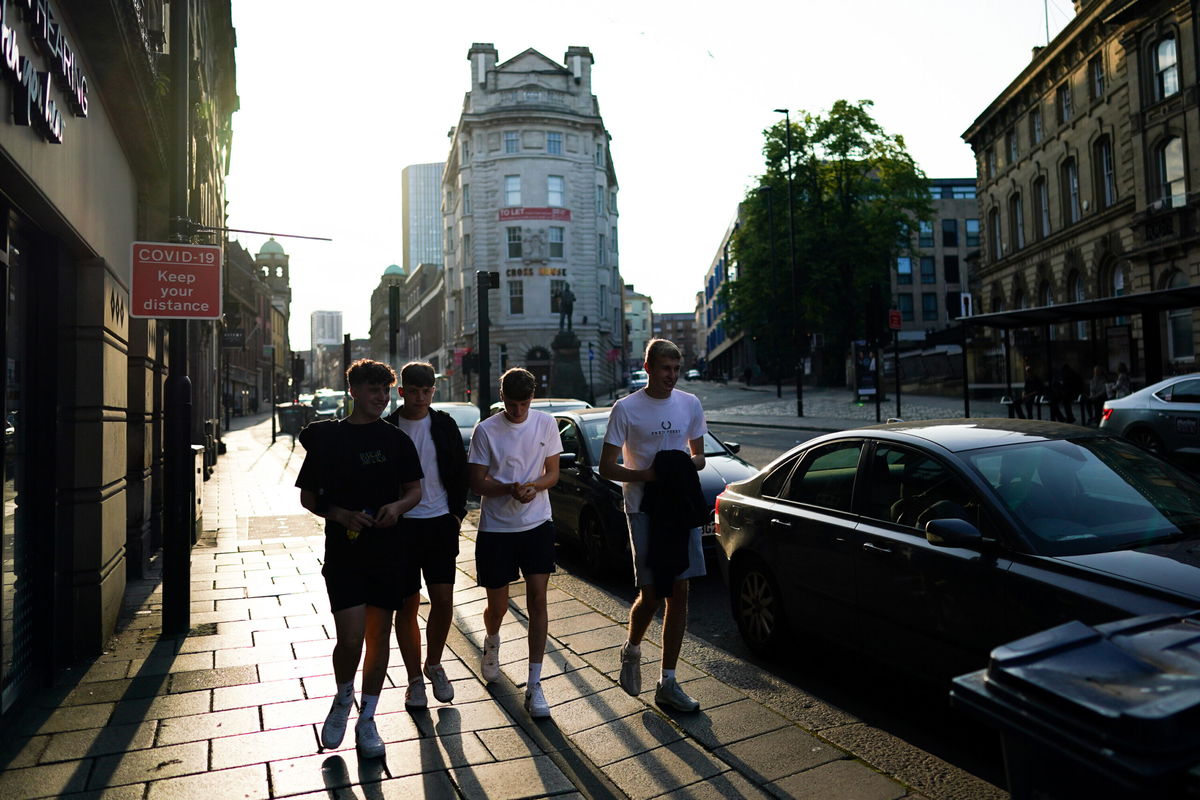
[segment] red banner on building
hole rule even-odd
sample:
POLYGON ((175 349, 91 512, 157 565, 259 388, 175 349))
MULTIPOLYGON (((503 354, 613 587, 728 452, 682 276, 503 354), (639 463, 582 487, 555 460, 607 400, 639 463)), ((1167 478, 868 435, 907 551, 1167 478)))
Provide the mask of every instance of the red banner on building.
POLYGON ((571 210, 564 208, 552 207, 536 208, 516 207, 500 208, 497 216, 500 221, 539 220, 549 220, 567 222, 571 221, 571 210))
POLYGON ((149 242, 133 242, 131 250, 132 271, 131 316, 138 318, 177 319, 220 319, 222 312, 222 246, 149 242))

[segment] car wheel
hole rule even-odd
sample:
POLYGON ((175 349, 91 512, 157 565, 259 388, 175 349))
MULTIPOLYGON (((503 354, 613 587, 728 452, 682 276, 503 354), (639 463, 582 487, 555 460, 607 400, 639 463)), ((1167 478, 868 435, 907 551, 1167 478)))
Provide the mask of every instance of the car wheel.
POLYGON ((1162 457, 1165 455, 1165 448, 1161 439, 1152 431, 1146 428, 1135 428, 1134 430, 1128 431, 1124 434, 1126 439, 1153 454, 1162 457))
POLYGON ((586 511, 581 515, 579 526, 579 540, 580 548, 588 564, 593 571, 601 574, 606 573, 611 569, 611 554, 604 528, 594 513, 586 511))
POLYGON ((783 604, 783 599, 776 580, 762 562, 752 561, 735 566, 730 589, 731 610, 741 636, 752 651, 760 655, 771 655, 778 651, 786 634, 787 622, 783 604))

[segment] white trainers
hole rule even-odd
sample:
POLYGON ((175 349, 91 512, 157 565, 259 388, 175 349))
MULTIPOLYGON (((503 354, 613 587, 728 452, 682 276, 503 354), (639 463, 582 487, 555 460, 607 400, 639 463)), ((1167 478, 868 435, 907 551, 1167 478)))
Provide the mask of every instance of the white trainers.
POLYGON ((454 699, 454 689, 441 664, 425 665, 423 674, 431 681, 433 694, 436 700, 443 703, 448 703, 454 699))
POLYGON ((619 680, 620 685, 628 695, 636 697, 641 693, 641 677, 640 650, 635 653, 630 651, 628 643, 620 649, 620 660, 621 664, 619 680))
POLYGON ((483 651, 481 659, 481 673, 486 684, 498 681, 500 677, 499 654, 500 638, 498 634, 492 636, 485 635, 483 642, 483 651))
POLYGON ((661 706, 666 706, 682 712, 693 712, 699 710, 699 703, 684 692, 675 679, 668 679, 659 681, 655 694, 655 702, 661 706))
POLYGON ((428 706, 424 682, 420 677, 410 680, 406 690, 405 699, 405 707, 413 709, 424 709, 428 706))
POLYGON ((356 744, 359 755, 363 758, 379 758, 385 755, 384 744, 377 730, 373 717, 364 718, 360 717, 355 726, 356 744))
POLYGON ((321 744, 324 749, 337 749, 343 741, 347 726, 347 722, 353 703, 339 703, 335 697, 321 730, 321 744))
POLYGON ((550 715, 550 708, 544 696, 540 682, 534 684, 525 691, 524 706, 532 718, 548 718, 550 715))

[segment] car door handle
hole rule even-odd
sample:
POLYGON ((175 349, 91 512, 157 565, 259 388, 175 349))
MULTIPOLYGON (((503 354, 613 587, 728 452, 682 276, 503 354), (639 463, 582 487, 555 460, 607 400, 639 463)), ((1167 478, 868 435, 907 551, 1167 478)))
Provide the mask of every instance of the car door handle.
POLYGON ((770 522, 772 528, 778 528, 788 530, 790 530, 793 526, 791 522, 777 519, 772 519, 770 522))
POLYGON ((893 552, 891 549, 868 542, 862 545, 862 549, 865 551, 885 555, 889 555, 893 552))

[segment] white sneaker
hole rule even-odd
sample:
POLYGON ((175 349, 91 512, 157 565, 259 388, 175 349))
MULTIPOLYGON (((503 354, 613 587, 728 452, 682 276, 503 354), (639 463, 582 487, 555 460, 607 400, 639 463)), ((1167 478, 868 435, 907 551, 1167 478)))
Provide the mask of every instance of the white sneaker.
POLYGON ((656 689, 655 702, 661 706, 666 706, 682 712, 693 712, 699 710, 699 703, 684 692, 675 679, 660 680, 656 689))
POLYGON ((428 706, 424 682, 420 677, 410 680, 406 690, 405 703, 405 708, 424 709, 428 706))
POLYGON ((356 744, 359 755, 363 758, 379 758, 385 755, 385 746, 377 730, 373 717, 364 718, 360 717, 355 726, 356 744))
POLYGON ((436 700, 443 703, 448 703, 454 699, 454 689, 441 664, 425 665, 423 674, 431 681, 433 694, 436 700))
POLYGON ((321 730, 321 744, 324 749, 337 749, 343 741, 347 726, 347 722, 353 703, 339 703, 335 697, 321 730))
POLYGON ((531 717, 536 718, 546 718, 550 717, 550 708, 544 696, 540 682, 534 684, 525 691, 524 707, 531 717))
POLYGON ((492 683, 498 681, 500 677, 499 654, 500 638, 498 634, 492 636, 485 635, 483 642, 483 651, 481 661, 481 672, 485 683, 492 683))

